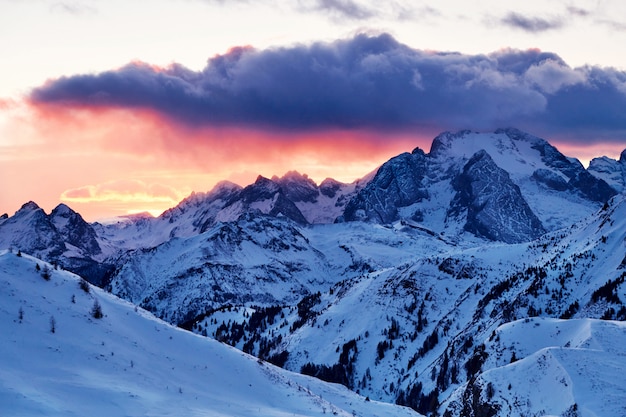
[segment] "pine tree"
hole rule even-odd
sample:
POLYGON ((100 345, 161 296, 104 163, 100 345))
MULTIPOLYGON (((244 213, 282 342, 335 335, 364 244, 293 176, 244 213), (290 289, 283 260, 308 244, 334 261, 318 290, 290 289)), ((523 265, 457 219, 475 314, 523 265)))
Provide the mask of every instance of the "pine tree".
POLYGON ((93 318, 98 319, 102 318, 103 316, 102 310, 100 305, 97 299, 96 299, 91 310, 91 314, 93 318))
POLYGON ((88 282, 85 280, 81 278, 79 281, 79 288, 85 292, 85 293, 89 293, 90 292, 90 288, 88 282))
POLYGON ((49 267, 46 265, 45 265, 41 274, 42 277, 46 280, 50 280, 51 276, 51 273, 49 267))

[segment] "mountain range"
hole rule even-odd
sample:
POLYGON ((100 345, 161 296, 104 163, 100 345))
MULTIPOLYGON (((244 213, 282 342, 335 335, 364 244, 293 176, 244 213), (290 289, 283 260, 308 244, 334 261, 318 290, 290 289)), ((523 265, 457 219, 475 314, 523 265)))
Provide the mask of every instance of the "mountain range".
MULTIPOLYGON (((588 168, 563 154, 545 140, 509 127, 491 133, 445 132, 435 138, 428 153, 418 148, 390 159, 373 172, 348 185, 328 178, 320 184, 297 172, 258 180, 245 187, 224 181, 206 193, 195 193, 158 217, 132 216, 105 223, 89 223, 63 203, 48 214, 31 201, 11 216, 0 217, 0 248, 7 248, 6 258, 21 252, 78 275, 175 326, 231 345, 242 351, 289 370, 343 385, 368 399, 407 406, 420 413, 450 416, 531 415, 625 415, 624 332, 626 288, 626 149, 618 161, 603 157, 592 160, 588 168)), ((390 413, 406 413, 405 408, 395 408, 390 413)))

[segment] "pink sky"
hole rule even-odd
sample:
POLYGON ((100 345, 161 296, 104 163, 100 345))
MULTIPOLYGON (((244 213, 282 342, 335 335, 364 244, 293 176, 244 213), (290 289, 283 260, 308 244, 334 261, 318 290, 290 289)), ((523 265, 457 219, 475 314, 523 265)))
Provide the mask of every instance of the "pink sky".
MULTIPOLYGON (((11 131, 21 138, 20 143, 4 152, 0 172, 1 185, 0 206, 2 211, 12 214, 25 202, 33 200, 48 212, 63 201, 90 221, 136 212, 148 211, 155 215, 175 205, 193 191, 208 191, 220 180, 229 180, 244 186, 253 182, 258 174, 270 177, 294 170, 307 174, 318 183, 329 176, 348 183, 365 175, 390 158, 402 152, 411 151, 418 146, 428 152, 434 133, 388 134, 363 130, 323 130, 306 133, 292 133, 236 128, 185 128, 165 120, 154 112, 113 109, 90 109, 33 107, 22 104, 8 123, 11 131)), ((554 143, 565 155, 577 157, 585 162, 595 156, 604 154, 617 159, 622 144, 601 143, 590 146, 572 144, 562 140, 554 143)))
POLYGON ((24 203, 32 199, 48 212, 63 201, 90 220, 146 210, 156 214, 171 207, 194 191, 207 191, 223 179, 247 186, 260 174, 269 178, 295 169, 319 182, 328 176, 347 183, 360 178, 393 156, 419 146, 428 152, 433 137, 445 130, 493 131, 497 127, 515 127, 546 139, 565 153, 586 163, 595 156, 617 158, 626 145, 626 56, 620 53, 626 40, 626 3, 619 1, 572 0, 566 3, 532 0, 521 2, 444 0, 431 4, 401 0, 383 4, 372 0, 291 2, 271 1, 246 2, 154 0, 149 8, 141 2, 77 0, 70 2, 44 0, 0 2, 0 54, 4 58, 0 89, 0 211, 11 215, 24 203))
POLYGON ((3 191, 0 197, 0 210, 11 215, 25 202, 33 200, 48 212, 62 201, 91 221, 135 212, 148 211, 155 215, 175 205, 193 191, 208 191, 220 180, 229 180, 244 186, 253 182, 258 175, 269 177, 294 170, 307 174, 318 183, 329 176, 348 183, 365 175, 391 157, 419 146, 428 151, 433 136, 422 137, 418 134, 389 136, 366 131, 328 130, 311 133, 291 133, 231 128, 184 128, 147 111, 58 109, 26 107, 20 109, 20 115, 9 121, 11 131, 21 138, 21 143, 6 152, 0 170, 3 191))

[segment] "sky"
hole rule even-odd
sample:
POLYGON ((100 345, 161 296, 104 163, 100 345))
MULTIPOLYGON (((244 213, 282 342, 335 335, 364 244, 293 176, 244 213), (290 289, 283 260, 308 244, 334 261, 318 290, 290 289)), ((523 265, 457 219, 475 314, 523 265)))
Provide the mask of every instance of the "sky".
POLYGON ((48 212, 61 202, 70 206, 90 221, 143 211, 159 214, 194 191, 206 192, 223 179, 247 186, 259 175, 269 177, 297 169, 319 183, 328 176, 348 183, 363 176, 393 156, 418 146, 427 151, 433 138, 440 132, 462 130, 491 131, 501 127, 516 127, 546 139, 566 154, 586 163, 595 156, 618 158, 626 143, 626 2, 619 0, 524 1, 488 0, 473 3, 460 0, 376 2, 372 0, 75 0, 71 1, 0 0, 0 153, 0 213, 13 214, 25 202, 33 200, 48 212))

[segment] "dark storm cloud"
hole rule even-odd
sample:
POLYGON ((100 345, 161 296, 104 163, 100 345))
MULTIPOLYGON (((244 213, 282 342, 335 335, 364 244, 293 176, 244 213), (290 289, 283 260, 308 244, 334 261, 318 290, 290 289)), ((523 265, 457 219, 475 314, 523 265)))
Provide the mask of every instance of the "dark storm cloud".
POLYGON ((514 126, 549 133, 585 134, 592 131, 609 138, 624 140, 626 119, 626 72, 595 67, 570 68, 557 55, 536 50, 504 50, 488 55, 469 55, 420 51, 399 43, 389 35, 370 36, 362 34, 348 40, 263 50, 236 48, 225 54, 212 57, 202 71, 195 72, 179 65, 160 70, 145 64, 130 64, 118 70, 91 75, 79 75, 57 79, 33 91, 30 98, 34 103, 60 106, 134 108, 151 110, 187 126, 243 126, 258 128, 303 130, 335 128, 368 128, 386 130, 410 130, 425 126, 434 130, 473 129, 490 129, 503 126, 514 126))
POLYGON ((518 13, 512 12, 501 19, 501 23, 508 26, 528 32, 542 32, 563 27, 564 23, 562 19, 560 18, 545 19, 540 17, 530 17, 518 13))

